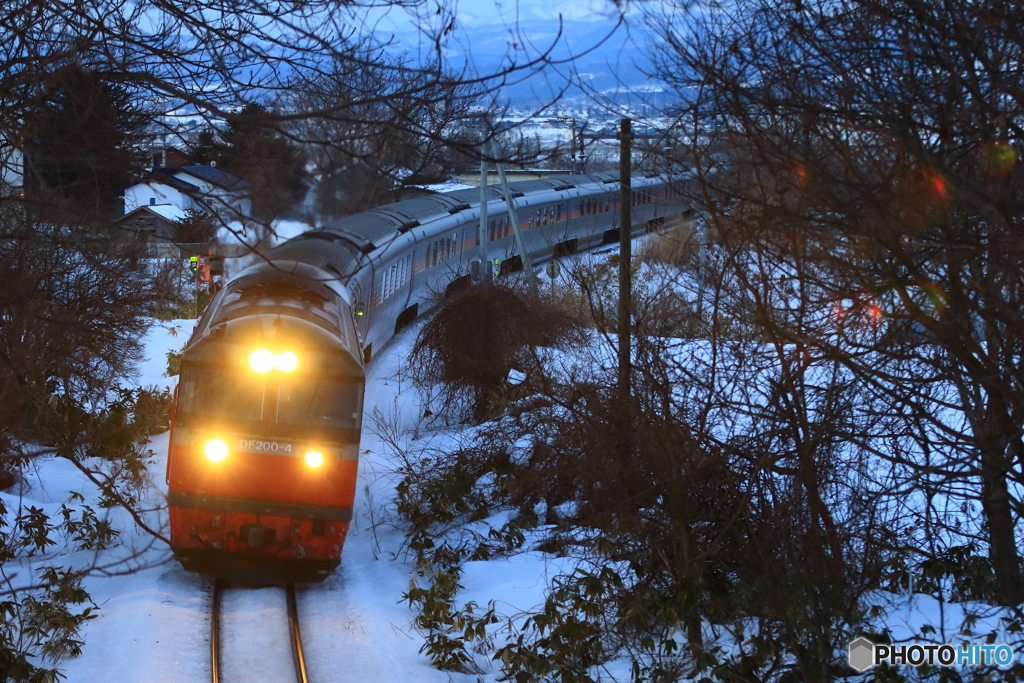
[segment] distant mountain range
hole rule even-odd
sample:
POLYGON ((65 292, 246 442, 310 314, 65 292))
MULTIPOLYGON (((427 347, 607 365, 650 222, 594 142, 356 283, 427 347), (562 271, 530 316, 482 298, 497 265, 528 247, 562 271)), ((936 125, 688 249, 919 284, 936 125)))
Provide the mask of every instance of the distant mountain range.
MULTIPOLYGON (((455 67, 468 63, 477 74, 495 73, 512 63, 522 64, 550 50, 551 65, 529 78, 513 76, 500 92, 512 107, 529 109, 548 104, 564 90, 559 106, 582 110, 596 105, 590 94, 598 92, 599 98, 609 98, 620 106, 635 107, 645 100, 652 100, 659 108, 671 99, 660 82, 647 78, 653 67, 639 16, 632 16, 629 22, 616 28, 615 20, 587 10, 585 3, 573 3, 561 6, 556 2, 519 5, 519 21, 514 24, 486 12, 474 13, 472 9, 461 12, 446 48, 446 56, 455 67), (559 26, 559 12, 563 12, 559 26)), ((414 52, 422 38, 413 28, 394 32, 400 47, 414 52)))

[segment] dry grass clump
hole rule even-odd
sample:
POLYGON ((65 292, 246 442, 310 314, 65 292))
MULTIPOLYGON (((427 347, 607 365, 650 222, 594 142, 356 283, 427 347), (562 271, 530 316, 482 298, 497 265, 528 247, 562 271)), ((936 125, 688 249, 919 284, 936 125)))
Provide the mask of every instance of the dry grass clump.
POLYGON ((693 262, 699 248, 699 242, 692 223, 688 222, 666 231, 651 236, 642 243, 637 252, 637 257, 640 262, 651 264, 658 263, 680 267, 693 262))

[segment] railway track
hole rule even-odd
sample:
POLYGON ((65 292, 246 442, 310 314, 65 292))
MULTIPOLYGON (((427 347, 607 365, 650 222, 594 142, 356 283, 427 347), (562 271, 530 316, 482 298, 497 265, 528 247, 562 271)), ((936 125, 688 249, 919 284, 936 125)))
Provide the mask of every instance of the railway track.
MULTIPOLYGON (((298 616, 294 584, 287 584, 286 589, 287 615, 289 639, 294 664, 295 680, 299 683, 309 683, 302 646, 300 623, 298 616)), ((225 585, 225 580, 219 578, 215 580, 213 591, 211 627, 211 663, 212 683, 226 683, 222 666, 221 635, 221 606, 225 585)))

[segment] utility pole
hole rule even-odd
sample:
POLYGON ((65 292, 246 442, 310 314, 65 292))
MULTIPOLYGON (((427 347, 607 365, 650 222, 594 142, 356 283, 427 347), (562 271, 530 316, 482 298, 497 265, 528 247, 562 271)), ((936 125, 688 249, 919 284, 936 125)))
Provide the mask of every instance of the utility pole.
MULTIPOLYGON (((575 175, 579 174, 579 170, 577 154, 577 119, 574 117, 560 117, 559 120, 570 124, 570 175, 575 175)), ((582 153, 582 145, 580 145, 580 153, 582 153)))
POLYGON ((532 262, 521 234, 517 210, 502 163, 496 163, 497 168, 511 223, 518 247, 523 267, 532 293, 537 294, 537 284, 532 262))
POLYGON ((631 143, 632 139, 630 119, 622 119, 619 137, 620 143, 620 222, 619 228, 620 246, 619 281, 618 331, 618 395, 623 411, 623 418, 630 424, 625 412, 628 408, 630 395, 631 356, 631 189, 631 143))
POLYGON ((571 123, 571 154, 570 159, 571 175, 575 175, 578 173, 577 166, 577 142, 576 121, 575 116, 569 119, 571 123))
MULTIPOLYGON (((487 231, 488 213, 488 165, 485 155, 481 160, 480 195, 480 218, 478 230, 479 270, 477 274, 479 283, 483 284, 490 281, 491 268, 487 245, 488 237, 487 231)), ((481 154, 486 154, 486 145, 481 145, 481 154)), ((486 140, 486 131, 484 135, 486 140)))
POLYGON ((584 134, 589 125, 589 121, 584 119, 578 130, 578 143, 579 153, 578 162, 574 163, 574 169, 577 174, 585 174, 586 153, 585 150, 585 139, 584 134))

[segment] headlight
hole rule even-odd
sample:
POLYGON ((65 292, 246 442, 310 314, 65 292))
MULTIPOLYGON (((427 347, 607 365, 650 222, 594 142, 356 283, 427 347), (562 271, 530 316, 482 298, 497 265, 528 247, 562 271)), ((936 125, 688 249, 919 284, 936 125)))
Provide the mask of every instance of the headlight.
POLYGON ((294 352, 286 351, 276 354, 266 349, 259 349, 251 353, 249 357, 249 363, 251 368, 258 373, 263 374, 275 369, 284 372, 290 372, 296 369, 298 364, 298 357, 294 352))
POLYGON ((204 452, 207 458, 214 462, 219 462, 226 458, 228 454, 228 446, 222 439, 213 439, 205 444, 204 452))
POLYGON ((261 349, 252 352, 249 357, 249 364, 254 371, 261 374, 268 372, 274 368, 276 359, 273 353, 265 349, 261 349))
POLYGON ((285 351, 277 355, 275 362, 275 366, 279 371, 286 372, 290 372, 296 369, 298 363, 298 359, 295 353, 289 351, 285 351))
POLYGON ((323 464, 324 460, 323 453, 316 451, 310 451, 305 454, 305 461, 308 466, 312 468, 318 468, 323 464))

